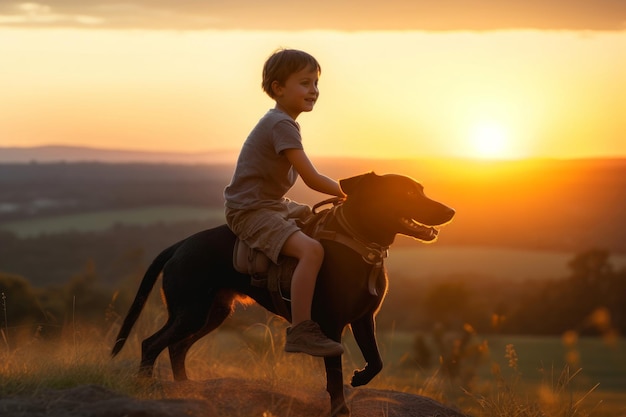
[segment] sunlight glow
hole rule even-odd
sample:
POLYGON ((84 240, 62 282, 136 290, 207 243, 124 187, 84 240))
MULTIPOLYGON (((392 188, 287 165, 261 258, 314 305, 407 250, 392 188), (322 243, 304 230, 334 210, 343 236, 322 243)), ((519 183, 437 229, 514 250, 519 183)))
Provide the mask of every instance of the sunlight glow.
POLYGON ((509 146, 510 136, 503 126, 495 122, 482 122, 475 125, 470 136, 472 150, 475 156, 482 158, 506 158, 511 156, 509 146))
MULTIPOLYGON (((193 31, 50 29, 16 29, 0 27, 0 48, 3 54, 0 84, 0 146, 33 146, 53 144, 171 152, 237 151, 260 116, 274 104, 260 89, 261 64, 278 46, 295 47, 311 52, 321 63, 320 98, 314 110, 299 117, 307 152, 313 155, 387 158, 468 157, 487 159, 517 159, 532 157, 626 156, 625 124, 626 98, 626 32, 595 33, 584 37, 572 32, 513 31, 481 33, 457 32, 427 32, 237 31, 193 31)), ((54 19, 52 25, 76 18, 33 3, 23 11, 33 19, 54 19)))

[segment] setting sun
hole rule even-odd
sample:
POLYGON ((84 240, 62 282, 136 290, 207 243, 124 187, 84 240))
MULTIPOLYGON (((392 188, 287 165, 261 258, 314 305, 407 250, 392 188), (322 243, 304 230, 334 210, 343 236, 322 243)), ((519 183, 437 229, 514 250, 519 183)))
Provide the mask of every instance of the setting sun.
POLYGON ((475 156, 481 158, 504 158, 511 157, 510 153, 509 144, 510 138, 509 134, 503 126, 495 122, 482 122, 475 125, 470 134, 470 138, 472 151, 475 156))

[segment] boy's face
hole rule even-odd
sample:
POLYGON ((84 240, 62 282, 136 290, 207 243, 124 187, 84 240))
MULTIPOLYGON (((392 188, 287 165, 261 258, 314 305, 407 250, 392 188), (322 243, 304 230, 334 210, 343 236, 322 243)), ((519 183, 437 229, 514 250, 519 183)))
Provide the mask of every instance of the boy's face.
POLYGON ((276 81, 271 85, 275 94, 276 108, 283 111, 289 115, 295 120, 298 115, 303 112, 308 112, 312 110, 319 95, 318 85, 319 75, 317 69, 310 67, 306 67, 301 71, 291 74, 284 84, 285 85, 281 85, 276 81))

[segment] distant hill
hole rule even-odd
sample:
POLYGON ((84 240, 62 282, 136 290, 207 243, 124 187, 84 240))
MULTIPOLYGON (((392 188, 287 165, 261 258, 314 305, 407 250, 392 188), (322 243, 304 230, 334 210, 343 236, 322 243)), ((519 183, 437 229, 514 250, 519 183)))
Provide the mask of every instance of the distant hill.
POLYGON ((135 151, 108 149, 72 146, 39 146, 37 147, 0 147, 0 163, 58 162, 90 162, 95 161, 113 163, 176 163, 181 164, 218 163, 233 160, 237 156, 230 151, 201 152, 197 153, 157 152, 135 151))
MULTIPOLYGON (((440 244, 511 247, 538 250, 562 250, 575 252, 592 248, 606 249, 616 253, 626 254, 626 159, 534 160, 509 161, 451 160, 398 160, 339 158, 313 158, 319 171, 334 178, 343 178, 367 172, 404 174, 417 179, 424 185, 426 194, 455 208, 458 216, 441 233, 440 244)), ((44 147, 16 150, 6 153, 9 148, 0 148, 0 161, 13 163, 0 163, 0 222, 63 213, 175 204, 184 206, 223 207, 223 189, 230 179, 236 156, 226 157, 222 154, 197 154, 197 160, 186 154, 160 154, 57 147, 44 147), (202 155, 212 161, 199 161, 202 155), (130 159, 142 163, 127 163, 130 159), (79 160, 100 162, 73 162, 79 160), (28 206, 28 212, 19 209, 28 206)), ((313 192, 299 182, 289 195, 293 199, 311 204, 323 200, 326 196, 313 192)))

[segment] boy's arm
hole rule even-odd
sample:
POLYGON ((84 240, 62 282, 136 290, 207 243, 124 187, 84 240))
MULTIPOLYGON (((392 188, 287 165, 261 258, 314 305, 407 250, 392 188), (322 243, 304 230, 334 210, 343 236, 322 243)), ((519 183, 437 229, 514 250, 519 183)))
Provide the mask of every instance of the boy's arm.
POLYGON ((339 185, 338 182, 318 172, 304 151, 300 149, 288 149, 283 151, 285 155, 301 177, 306 185, 313 190, 323 193, 340 197, 346 197, 339 185))

